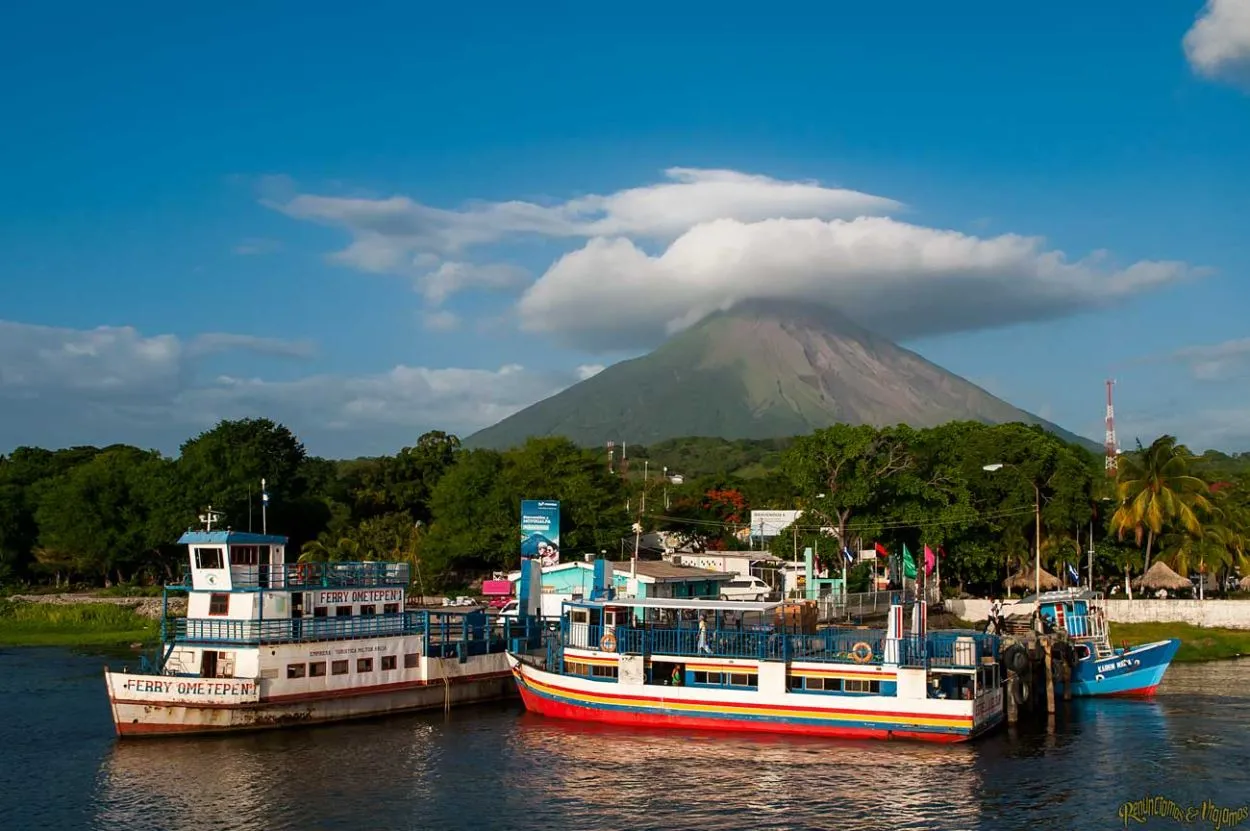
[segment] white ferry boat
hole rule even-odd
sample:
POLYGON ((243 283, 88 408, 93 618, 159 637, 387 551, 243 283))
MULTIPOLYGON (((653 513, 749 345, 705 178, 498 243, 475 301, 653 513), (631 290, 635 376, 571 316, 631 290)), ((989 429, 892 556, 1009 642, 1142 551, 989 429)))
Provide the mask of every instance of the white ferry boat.
POLYGON ((973 632, 924 632, 924 610, 918 606, 911 633, 903 630, 903 606, 892 605, 886 630, 821 629, 780 612, 780 603, 612 598, 610 577, 600 585, 597 573, 596 599, 564 603, 558 638, 549 638, 544 655, 511 653, 509 658, 525 707, 533 712, 557 718, 670 728, 748 731, 856 738, 903 738, 945 742, 966 741, 995 728, 1004 720, 1004 691, 1001 684, 997 637, 973 632))
POLYGON ((410 573, 407 564, 387 562, 286 563, 286 537, 210 529, 186 532, 178 542, 188 548, 190 567, 186 581, 165 589, 165 608, 171 591, 188 592, 187 617, 162 616, 162 646, 153 668, 147 660, 140 672, 104 670, 113 721, 120 736, 209 733, 318 723, 491 700, 516 695, 506 656, 508 648, 525 653, 539 642, 536 622, 510 625, 512 640, 491 626, 484 611, 404 609, 410 573))

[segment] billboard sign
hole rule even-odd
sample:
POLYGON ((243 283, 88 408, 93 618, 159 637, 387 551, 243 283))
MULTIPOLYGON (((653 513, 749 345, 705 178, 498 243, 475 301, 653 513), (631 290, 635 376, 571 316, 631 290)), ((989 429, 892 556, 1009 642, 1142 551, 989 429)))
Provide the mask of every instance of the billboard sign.
POLYGON ((550 500, 523 500, 521 504, 521 558, 538 558, 542 567, 559 564, 560 528, 560 510, 558 501, 550 500))
POLYGON ((798 520, 802 512, 795 510, 751 510, 750 515, 750 532, 752 536, 765 538, 778 536, 785 529, 798 520))

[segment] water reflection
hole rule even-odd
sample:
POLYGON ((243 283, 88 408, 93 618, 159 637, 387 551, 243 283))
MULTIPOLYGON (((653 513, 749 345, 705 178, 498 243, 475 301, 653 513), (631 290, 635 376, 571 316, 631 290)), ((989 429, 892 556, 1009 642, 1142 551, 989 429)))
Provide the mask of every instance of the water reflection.
POLYGON ((1173 668, 1156 701, 1085 700, 1060 705, 1054 719, 1010 729, 969 745, 938 746, 903 742, 850 742, 790 737, 681 732, 555 721, 523 713, 516 704, 490 705, 437 714, 217 739, 102 743, 94 794, 83 793, 77 810, 90 812, 92 826, 103 829, 440 829, 732 829, 1004 829, 1033 827, 1083 829, 1121 827, 1115 813, 1119 803, 1158 793, 1179 802, 1242 804, 1250 763, 1250 740, 1244 726, 1250 713, 1250 662, 1173 668))

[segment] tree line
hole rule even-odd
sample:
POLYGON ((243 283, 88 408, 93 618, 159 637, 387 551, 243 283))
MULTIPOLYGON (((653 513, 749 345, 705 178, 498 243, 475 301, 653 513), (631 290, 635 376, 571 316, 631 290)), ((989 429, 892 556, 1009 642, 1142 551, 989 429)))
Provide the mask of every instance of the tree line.
POLYGON ((957 422, 929 429, 834 426, 788 440, 744 441, 689 439, 630 449, 628 474, 601 449, 585 450, 562 438, 536 438, 505 452, 462 448, 456 435, 429 431, 393 455, 337 461, 310 456, 290 429, 263 418, 226 421, 184 443, 175 458, 125 445, 49 450, 23 447, 0 459, 0 583, 99 584, 164 581, 178 576, 185 555, 173 543, 211 505, 229 528, 286 534, 292 558, 407 560, 426 588, 459 587, 488 572, 517 566, 521 499, 557 499, 561 505, 561 546, 565 560, 592 552, 628 558, 636 531, 664 531, 696 549, 745 548, 751 509, 802 509, 803 518, 770 545, 786 559, 809 544, 831 559, 841 545, 942 549, 942 581, 993 590, 1011 570, 1031 565, 1036 534, 1034 508, 1040 506, 1043 561, 1056 574, 1072 563, 1083 570, 1091 538, 1101 576, 1139 573, 1160 558, 1183 574, 1198 570, 1249 573, 1246 555, 1250 457, 1191 453, 1169 435, 1120 457, 1117 479, 1104 475, 1102 457, 1031 426, 957 422), (270 497, 262 510, 261 479, 270 497))

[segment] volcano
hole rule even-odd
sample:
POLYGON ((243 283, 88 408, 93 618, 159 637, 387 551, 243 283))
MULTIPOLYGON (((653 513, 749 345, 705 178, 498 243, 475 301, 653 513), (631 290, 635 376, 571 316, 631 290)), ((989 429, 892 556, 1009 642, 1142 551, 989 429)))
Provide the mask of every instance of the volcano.
POLYGON ((506 449, 535 436, 565 436, 581 446, 598 446, 610 440, 649 444, 668 439, 695 436, 740 439, 782 438, 802 434, 837 423, 929 427, 960 419, 991 424, 1017 422, 1036 424, 1066 440, 1092 448, 1094 444, 1014 406, 886 338, 860 327, 831 309, 774 302, 755 302, 711 316, 668 340, 650 354, 616 364, 467 438, 465 446, 506 449))

